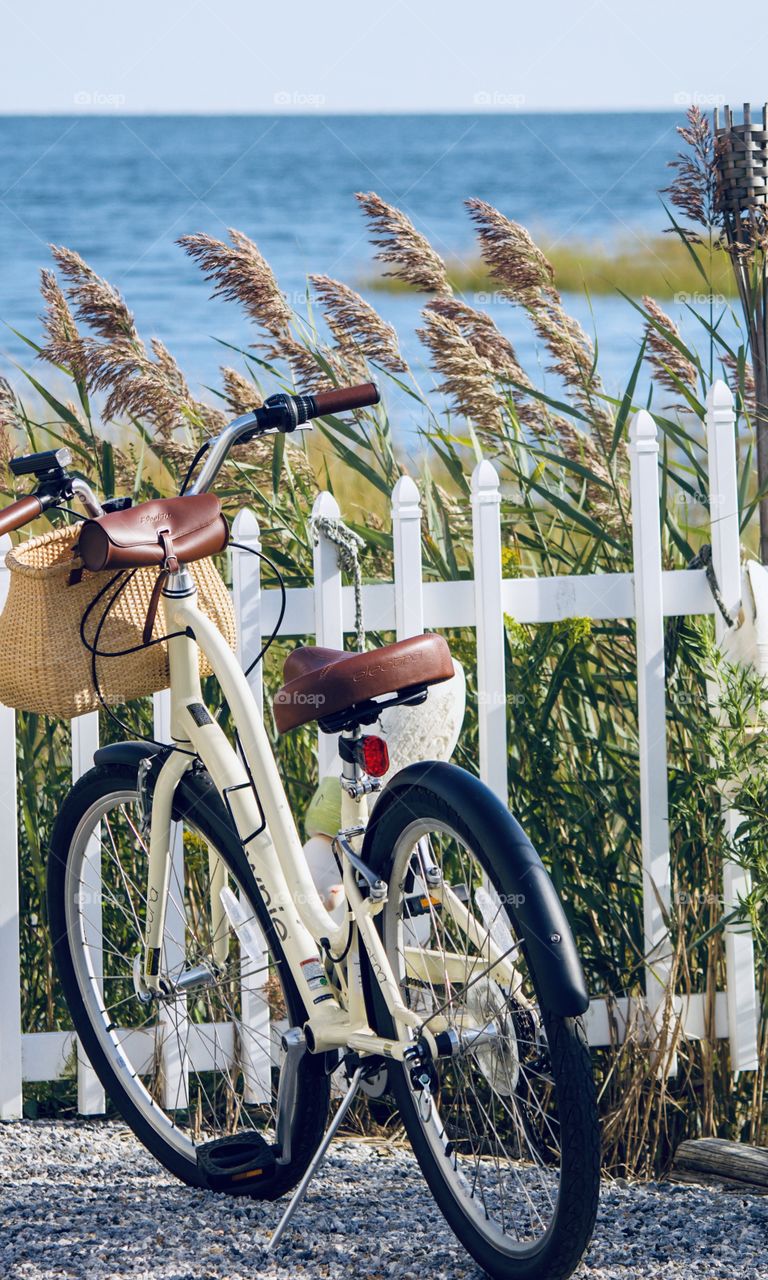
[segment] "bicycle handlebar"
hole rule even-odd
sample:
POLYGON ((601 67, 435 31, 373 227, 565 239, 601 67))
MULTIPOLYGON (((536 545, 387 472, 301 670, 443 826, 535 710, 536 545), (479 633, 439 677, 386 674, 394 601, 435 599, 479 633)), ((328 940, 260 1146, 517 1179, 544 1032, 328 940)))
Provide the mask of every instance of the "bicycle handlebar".
MULTIPOLYGON (((271 430, 290 431, 316 418, 373 405, 379 402, 380 394, 376 383, 367 383, 347 388, 335 388, 325 392, 294 395, 279 393, 269 398, 254 414, 257 420, 250 434, 254 436, 271 430)), ((246 433, 243 439, 249 439, 246 433)))
POLYGON ((213 483, 230 450, 235 444, 249 441, 260 435, 275 431, 287 433, 315 418, 373 405, 379 403, 380 395, 377 385, 372 382, 348 388, 338 388, 314 394, 296 395, 280 393, 271 397, 259 408, 234 420, 216 437, 211 441, 209 453, 197 480, 187 491, 192 494, 207 492, 213 483))
POLYGON ((348 388, 340 388, 318 393, 311 397, 314 402, 314 411, 310 417, 324 416, 378 404, 380 397, 379 389, 375 383, 368 383, 348 388))
MULTIPOLYGON (((197 481, 188 492, 194 494, 205 492, 209 489, 233 445, 270 432, 290 432, 312 419, 374 405, 379 402, 380 394, 376 384, 371 382, 352 387, 338 388, 314 394, 296 395, 280 393, 271 397, 259 408, 234 420, 209 444, 210 452, 197 481)), ((0 511, 0 536, 27 524, 67 494, 79 498, 90 517, 102 516, 104 509, 85 481, 68 475, 65 465, 70 456, 62 460, 62 450, 32 456, 36 459, 35 466, 13 468, 16 474, 36 474, 41 481, 37 494, 25 496, 0 511), (44 477, 41 473, 41 467, 49 468, 52 458, 61 474, 51 481, 47 469, 44 477)))
POLYGON ((28 495, 9 505, 0 512, 0 536, 23 526, 40 515, 44 508, 44 503, 34 495, 28 495))

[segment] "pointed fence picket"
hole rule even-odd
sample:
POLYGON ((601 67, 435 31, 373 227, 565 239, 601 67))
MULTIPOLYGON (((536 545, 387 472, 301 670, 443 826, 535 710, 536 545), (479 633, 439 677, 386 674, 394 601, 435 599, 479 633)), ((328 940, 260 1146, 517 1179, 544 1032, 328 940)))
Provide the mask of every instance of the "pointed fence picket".
MULTIPOLYGON (((733 397, 725 384, 720 380, 710 388, 707 401, 707 446, 710 465, 710 505, 712 561, 726 611, 733 620, 737 618, 742 596, 739 504, 734 429, 733 397)), ((754 978, 754 946, 751 931, 743 925, 728 923, 725 928, 727 1015, 732 1067, 734 1071, 757 1069, 758 1064, 757 1043, 752 1031, 757 1025, 758 1009, 754 978)), ((723 911, 727 917, 750 890, 749 872, 728 860, 723 867, 723 911)), ((728 835, 735 837, 741 816, 731 807, 723 814, 728 835)), ((715 631, 718 642, 723 642, 728 625, 718 609, 715 613, 715 631)))
MULTIPOLYGON (((636 620, 641 829, 647 1005, 657 1010, 666 992, 671 951, 667 925, 671 896, 668 820, 664 640, 665 617, 714 613, 719 634, 722 626, 704 570, 664 571, 661 557, 657 429, 651 415, 641 411, 631 423, 630 448, 634 572, 547 578, 502 577, 499 477, 489 461, 480 461, 471 478, 474 578, 448 582, 423 582, 421 551, 421 508, 418 489, 409 477, 400 478, 392 494, 393 582, 365 585, 362 592, 367 628, 402 638, 430 629, 475 628, 477 644, 477 686, 481 777, 507 803, 506 755, 508 724, 519 713, 514 691, 508 696, 505 684, 505 614, 527 625, 577 617, 636 620)), ((0 1118, 21 1114, 22 1080, 40 1080, 59 1075, 71 1046, 71 1033, 21 1035, 19 1009, 18 889, 15 821, 9 821, 0 852, 0 961, 4 980, 0 987, 0 1118)), ((733 400, 724 383, 715 383, 707 401, 713 563, 727 608, 736 610, 741 596, 733 400)), ((280 636, 312 639, 323 647, 340 648, 354 628, 353 591, 343 584, 335 545, 320 535, 314 549, 312 586, 287 589, 280 636)), ((231 569, 241 662, 248 665, 278 621, 282 597, 249 549, 260 550, 259 528, 253 512, 244 509, 235 520, 231 569)), ((729 928, 726 934, 726 987, 715 999, 715 1034, 729 1040, 733 1069, 753 1069, 757 1061, 757 1018, 752 940, 748 930, 729 928)), ((0 806, 12 818, 16 813, 13 713, 0 707, 0 806)), ((629 1019, 629 1001, 619 998, 608 1007, 604 999, 593 1000, 586 1022, 592 1044, 608 1044, 629 1019)), ((700 994, 678 1003, 686 1035, 705 1035, 705 1001, 700 994)), ((96 740, 96 723, 74 725, 74 772, 80 772, 96 740)), ((338 768, 334 739, 319 733, 318 762, 321 776, 338 768)), ((79 1065, 81 1105, 93 1110, 100 1100, 86 1064, 79 1065)), ((745 883, 739 868, 729 865, 723 874, 726 910, 745 883)), ((331 493, 321 493, 312 514, 338 519, 339 507, 331 493)), ((243 1012, 263 1017, 264 1000, 245 990, 243 1012)), ((246 1066, 256 1097, 266 1077, 264 1064, 246 1066)), ((260 707, 263 703, 261 666, 248 677, 260 707)), ((157 727, 168 735, 163 694, 156 703, 157 727)), ((5 589, 7 570, 0 569, 0 595, 5 589)), ((178 1088, 185 1064, 176 1064, 178 1088)))
POLYGON ((421 537, 421 511, 419 490, 410 476, 402 476, 395 485, 392 496, 392 518, 395 606, 395 629, 397 641, 424 633, 424 612, 421 537))
POLYGON ((651 1015, 655 1015, 663 1003, 668 984, 671 961, 670 938, 667 923, 671 906, 671 868, 670 864, 667 777, 665 660, 664 655, 664 614, 659 507, 658 437, 656 425, 649 412, 638 411, 630 429, 630 452, 636 633, 638 720, 638 747, 640 759, 640 802, 642 837, 643 903, 646 997, 651 1015))
MULTIPOLYGON (((101 926, 102 906, 100 825, 89 841, 84 860, 81 892, 91 945, 90 962, 94 973, 100 978, 102 974, 101 926)), ((99 745, 99 714, 94 712, 75 718, 71 724, 72 778, 74 782, 91 768, 95 752, 99 745)), ((105 1096, 104 1091, 78 1040, 77 1050, 78 1112, 83 1115, 101 1114, 105 1109, 105 1096)))

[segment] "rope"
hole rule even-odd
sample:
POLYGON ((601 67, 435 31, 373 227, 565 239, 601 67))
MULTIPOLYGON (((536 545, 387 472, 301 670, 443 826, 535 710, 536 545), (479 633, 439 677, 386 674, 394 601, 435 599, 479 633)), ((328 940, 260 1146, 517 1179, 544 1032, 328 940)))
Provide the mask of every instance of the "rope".
POLYGON ((737 625, 740 609, 733 616, 729 613, 720 590, 714 568, 712 557, 712 548, 710 544, 705 544, 700 551, 691 561, 687 567, 691 569, 704 567, 709 586, 720 613, 728 627, 732 628, 737 625))
MULTIPOLYGON (((717 580, 712 557, 712 548, 710 544, 705 544, 686 566, 686 569, 697 569, 704 568, 708 584, 714 600, 720 613, 728 628, 738 628, 741 624, 739 620, 740 609, 733 616, 729 613, 717 580)), ((680 631, 683 619, 680 616, 668 619, 665 636, 665 663, 667 678, 671 675, 675 665, 678 651, 680 631)))
POLYGON ((355 604, 355 628, 357 649, 362 653, 365 649, 365 630, 363 616, 362 591, 362 576, 360 564, 360 552, 365 549, 366 544, 363 538, 345 525, 341 519, 321 515, 311 517, 310 526, 315 542, 319 542, 321 534, 336 547, 338 567, 352 578, 355 604))

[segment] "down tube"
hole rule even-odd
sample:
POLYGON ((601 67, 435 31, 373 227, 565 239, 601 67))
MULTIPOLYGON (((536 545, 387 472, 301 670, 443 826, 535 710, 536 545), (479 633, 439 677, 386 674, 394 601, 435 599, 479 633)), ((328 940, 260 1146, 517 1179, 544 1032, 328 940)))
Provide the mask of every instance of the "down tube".
POLYGON ((188 627, 209 661, 232 712, 248 766, 250 770, 264 815, 293 904, 304 925, 315 940, 327 938, 333 951, 342 946, 347 934, 347 923, 337 924, 323 906, 307 864, 263 721, 245 677, 228 645, 214 624, 188 598, 165 602, 176 626, 188 627))

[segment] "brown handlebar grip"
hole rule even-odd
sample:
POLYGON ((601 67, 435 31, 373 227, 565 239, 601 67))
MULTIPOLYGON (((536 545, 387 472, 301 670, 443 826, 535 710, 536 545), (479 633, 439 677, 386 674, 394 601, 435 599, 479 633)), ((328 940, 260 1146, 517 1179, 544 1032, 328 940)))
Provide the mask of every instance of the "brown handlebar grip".
POLYGON ((33 495, 29 495, 11 504, 0 512, 0 535, 4 534, 21 527, 37 517, 43 511, 43 505, 39 498, 33 495))
POLYGON ((348 388, 340 388, 313 394, 316 407, 316 416, 323 416, 377 404, 380 399, 380 393, 377 385, 372 382, 348 388))

